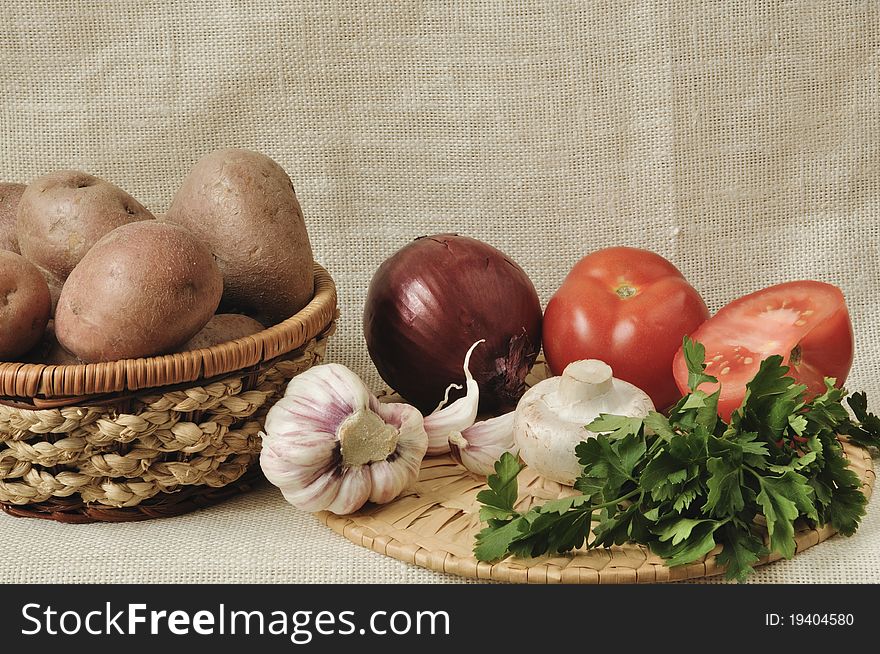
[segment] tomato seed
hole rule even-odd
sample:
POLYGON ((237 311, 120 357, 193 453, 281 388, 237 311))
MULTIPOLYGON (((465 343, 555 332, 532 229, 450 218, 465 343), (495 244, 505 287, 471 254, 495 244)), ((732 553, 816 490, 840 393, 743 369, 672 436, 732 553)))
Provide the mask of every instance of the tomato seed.
POLYGON ((802 319, 796 320, 794 324, 798 326, 802 326, 806 324, 806 321, 802 319))
POLYGON ((721 375, 725 375, 729 373, 730 369, 730 367, 724 367, 720 372, 721 375))
POLYGON ((747 365, 753 363, 753 358, 751 357, 746 357, 743 359, 743 363, 747 365))

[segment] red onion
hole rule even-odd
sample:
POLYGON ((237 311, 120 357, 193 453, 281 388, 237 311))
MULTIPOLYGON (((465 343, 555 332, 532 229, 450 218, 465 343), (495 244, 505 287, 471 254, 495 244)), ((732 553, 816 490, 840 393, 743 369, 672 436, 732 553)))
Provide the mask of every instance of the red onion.
POLYGON ((438 407, 449 384, 463 384, 462 362, 468 349, 479 339, 486 340, 473 351, 470 368, 480 390, 480 408, 485 411, 512 409, 525 389, 524 381, 540 349, 542 310, 535 288, 522 269, 500 251, 478 240, 452 234, 417 238, 394 254, 379 267, 370 284, 364 315, 364 330, 368 351, 383 381, 426 414, 438 407))

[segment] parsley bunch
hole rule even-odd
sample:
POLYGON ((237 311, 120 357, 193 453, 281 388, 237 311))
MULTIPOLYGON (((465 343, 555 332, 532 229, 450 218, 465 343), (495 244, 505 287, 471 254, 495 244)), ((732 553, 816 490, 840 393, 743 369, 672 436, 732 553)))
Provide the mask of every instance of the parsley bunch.
POLYGON ((479 493, 480 517, 489 525, 478 534, 474 552, 477 559, 490 562, 511 555, 531 557, 550 552, 562 552, 583 546, 592 532, 588 547, 605 547, 632 541, 647 546, 671 567, 691 563, 722 544, 718 559, 729 579, 745 580, 756 562, 771 551, 789 559, 795 552, 795 520, 802 519, 813 525, 831 524, 843 536, 855 533, 867 505, 858 476, 849 468, 838 434, 863 447, 880 445, 880 418, 868 412, 864 392, 846 399, 855 417, 854 421, 842 403, 847 391, 834 387, 834 380, 826 378, 826 392, 808 401, 805 397, 806 387, 789 378, 781 356, 768 357, 748 385, 742 406, 734 412, 728 425, 717 416, 718 391, 710 395, 696 388, 702 383, 718 381, 705 373, 705 347, 685 337, 684 346, 691 391, 665 415, 653 411, 645 419, 603 415, 585 427, 599 436, 582 441, 575 450, 584 471, 574 484, 580 495, 551 501, 522 513, 516 512, 517 478, 522 466, 517 458, 507 453, 495 464, 495 474, 488 477, 489 489, 479 493), (761 515, 764 528, 755 521, 761 515))

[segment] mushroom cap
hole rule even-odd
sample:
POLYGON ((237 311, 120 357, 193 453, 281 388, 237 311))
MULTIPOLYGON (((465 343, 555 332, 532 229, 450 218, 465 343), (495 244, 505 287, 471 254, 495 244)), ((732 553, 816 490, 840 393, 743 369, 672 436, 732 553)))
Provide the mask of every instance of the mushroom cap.
POLYGON ((570 364, 562 375, 543 380, 528 390, 518 403, 514 420, 514 434, 521 458, 532 468, 544 477, 565 485, 572 485, 583 470, 574 451, 579 442, 597 436, 584 427, 603 414, 642 417, 654 409, 653 403, 645 392, 630 383, 609 376, 610 368, 600 362, 585 361, 570 364))

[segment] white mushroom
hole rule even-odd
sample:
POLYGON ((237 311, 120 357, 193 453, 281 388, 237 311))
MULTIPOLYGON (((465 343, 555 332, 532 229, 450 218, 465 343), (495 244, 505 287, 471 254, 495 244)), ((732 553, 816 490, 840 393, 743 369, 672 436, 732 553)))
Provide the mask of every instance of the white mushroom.
POLYGON ((564 370, 562 375, 541 381, 526 392, 517 405, 514 422, 514 435, 520 456, 526 464, 544 477, 565 485, 572 485, 582 471, 574 450, 579 442, 596 435, 583 428, 603 413, 632 417, 643 417, 655 408, 645 392, 630 383, 614 378, 611 368, 604 362, 597 360, 583 360, 571 363, 564 370))

